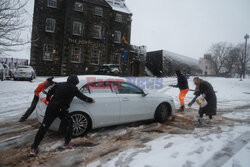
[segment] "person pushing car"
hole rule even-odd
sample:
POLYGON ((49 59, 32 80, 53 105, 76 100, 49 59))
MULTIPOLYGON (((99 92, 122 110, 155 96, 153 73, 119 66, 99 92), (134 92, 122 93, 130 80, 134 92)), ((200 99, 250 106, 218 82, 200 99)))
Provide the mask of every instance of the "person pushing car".
POLYGON ((35 137, 34 142, 31 147, 30 156, 35 156, 38 152, 38 147, 48 129, 55 119, 58 117, 64 122, 66 126, 65 131, 65 141, 64 146, 73 146, 73 144, 69 141, 71 141, 72 129, 72 120, 70 117, 70 115, 67 110, 68 110, 72 101, 75 96, 84 101, 90 103, 96 103, 94 102, 96 101, 91 98, 86 96, 82 93, 80 92, 76 86, 79 82, 78 76, 74 75, 70 75, 67 80, 67 82, 59 83, 55 84, 49 91, 47 95, 46 100, 50 102, 49 103, 47 107, 43 121, 35 137), (53 98, 50 100, 51 96, 53 98))
POLYGON ((39 94, 43 91, 55 83, 53 81, 54 77, 51 77, 47 79, 47 80, 40 84, 38 86, 35 90, 34 92, 34 96, 30 107, 27 110, 24 115, 20 118, 19 122, 24 122, 33 112, 34 111, 39 100, 39 94))

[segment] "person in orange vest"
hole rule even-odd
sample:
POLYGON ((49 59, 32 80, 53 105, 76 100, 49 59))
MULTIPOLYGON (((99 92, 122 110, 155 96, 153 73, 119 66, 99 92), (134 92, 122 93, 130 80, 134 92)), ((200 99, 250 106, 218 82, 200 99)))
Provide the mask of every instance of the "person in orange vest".
POLYGON ((54 77, 51 77, 47 79, 47 80, 40 84, 38 86, 35 90, 34 93, 34 97, 32 101, 31 105, 27 110, 24 115, 20 118, 19 122, 24 122, 32 113, 34 111, 39 100, 39 94, 43 91, 55 83, 53 81, 54 77))

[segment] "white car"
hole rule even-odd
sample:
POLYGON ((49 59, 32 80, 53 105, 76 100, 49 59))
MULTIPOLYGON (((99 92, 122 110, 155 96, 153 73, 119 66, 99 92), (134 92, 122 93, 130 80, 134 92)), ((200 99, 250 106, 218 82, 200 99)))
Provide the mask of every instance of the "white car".
POLYGON ((27 79, 31 81, 36 78, 36 74, 34 70, 31 66, 21 66, 19 67, 18 67, 14 74, 14 80, 25 79, 27 79))
MULTIPOLYGON (((101 76, 84 76, 80 77, 80 83, 77 85, 80 91, 87 96, 92 98, 97 102, 89 104, 75 97, 73 100, 69 109, 73 123, 73 137, 77 137, 82 135, 89 130, 103 127, 145 120, 149 120, 153 119, 159 122, 163 122, 171 118, 175 111, 175 107, 173 98, 165 94, 153 93, 149 93, 132 84, 127 82, 126 78, 107 76, 101 76)), ((39 98, 40 98, 36 110, 38 121, 41 123, 44 117, 47 104, 45 104, 46 100, 46 92, 41 92, 39 98)), ((60 126, 60 119, 57 117, 50 127, 51 130, 58 131, 60 126)))

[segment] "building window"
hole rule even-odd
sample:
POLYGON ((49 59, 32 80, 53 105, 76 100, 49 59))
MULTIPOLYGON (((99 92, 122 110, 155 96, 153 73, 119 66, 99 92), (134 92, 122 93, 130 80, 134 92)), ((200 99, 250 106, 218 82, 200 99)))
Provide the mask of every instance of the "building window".
POLYGON ((55 30, 55 28, 56 20, 51 18, 47 18, 46 21, 46 26, 45 30, 46 28, 46 32, 52 32, 52 34, 55 30))
POLYGON ((100 51, 96 49, 92 51, 91 56, 91 64, 98 65, 99 65, 100 53, 100 51))
POLYGON ((48 0, 47 3, 47 5, 48 7, 57 8, 57 0, 48 0))
POLYGON ((122 15, 117 13, 116 16, 115 21, 118 22, 122 22, 122 15))
POLYGON ((100 26, 95 25, 94 28, 93 34, 93 38, 100 39, 101 39, 102 35, 102 27, 100 26))
POLYGON ((115 43, 121 43, 121 32, 119 31, 115 31, 114 40, 115 43))
POLYGON ((72 47, 72 54, 71 61, 74 62, 80 63, 78 62, 80 62, 81 54, 81 48, 79 47, 72 47))
POLYGON ((76 11, 83 12, 83 3, 77 2, 75 2, 74 9, 76 11))
POLYGON ((43 56, 43 60, 46 61, 52 61, 53 59, 53 54, 54 48, 52 44, 44 44, 43 53, 44 51, 43 56))
POLYGON ((121 55, 122 54, 116 53, 115 54, 113 57, 113 64, 120 64, 121 55))
POLYGON ((95 7, 95 15, 97 16, 101 16, 102 18, 103 14, 103 8, 99 7, 95 7))
POLYGON ((74 21, 73 24, 73 35, 76 35, 81 36, 83 31, 83 24, 79 22, 74 21))

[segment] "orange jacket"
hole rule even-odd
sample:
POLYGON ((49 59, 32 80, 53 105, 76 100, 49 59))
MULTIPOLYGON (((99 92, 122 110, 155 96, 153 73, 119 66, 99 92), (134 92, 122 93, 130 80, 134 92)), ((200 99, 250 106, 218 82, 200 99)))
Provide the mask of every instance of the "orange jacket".
POLYGON ((42 83, 38 85, 39 86, 35 89, 34 93, 38 98, 40 93, 41 92, 46 89, 48 88, 48 83, 47 85, 48 81, 46 81, 42 83))

